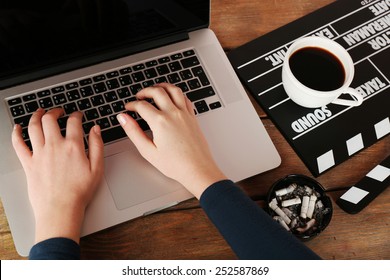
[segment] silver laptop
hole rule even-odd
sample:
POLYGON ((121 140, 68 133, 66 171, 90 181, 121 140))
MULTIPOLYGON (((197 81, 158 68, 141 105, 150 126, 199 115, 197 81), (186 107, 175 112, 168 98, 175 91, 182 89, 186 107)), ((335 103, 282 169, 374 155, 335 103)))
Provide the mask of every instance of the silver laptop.
MULTIPOLYGON (((142 158, 116 121, 115 115, 125 110, 124 103, 134 100, 134 94, 143 88, 161 82, 169 82, 179 86, 192 102, 202 129, 208 141, 214 157, 225 174, 235 182, 276 167, 280 164, 281 160, 265 129, 223 51, 213 32, 209 29, 210 1, 194 0, 190 1, 158 0, 92 0, 88 1, 52 0, 31 1, 15 0, 0 6, 0 98, 0 193, 17 251, 20 255, 27 256, 34 241, 34 218, 28 198, 25 175, 11 145, 11 131, 14 123, 20 123, 24 129, 25 142, 30 145, 27 129, 29 117, 39 106, 44 108, 63 107, 67 115, 76 110, 84 111, 85 120, 83 127, 87 136, 90 127, 96 123, 101 126, 105 147, 105 177, 87 210, 82 231, 83 236, 129 220, 169 207, 193 196, 182 186, 163 175, 142 158)), ((147 125, 137 114, 133 115, 147 132, 147 125)), ((59 120, 59 126, 64 130, 67 116, 59 120)))

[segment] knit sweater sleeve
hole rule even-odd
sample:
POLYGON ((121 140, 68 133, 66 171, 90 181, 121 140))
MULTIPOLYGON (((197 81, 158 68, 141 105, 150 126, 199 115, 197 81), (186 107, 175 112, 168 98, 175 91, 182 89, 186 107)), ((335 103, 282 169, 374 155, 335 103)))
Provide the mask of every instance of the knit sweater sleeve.
POLYGON ((80 249, 79 245, 74 241, 70 239, 64 238, 51 238, 40 242, 34 245, 30 251, 29 258, 31 260, 75 260, 80 259, 80 249))
POLYGON ((224 180, 211 185, 202 195, 200 199, 200 204, 206 213, 236 254, 238 258, 243 259, 319 259, 319 257, 294 236, 277 223, 261 208, 245 194, 239 187, 229 180, 224 180))

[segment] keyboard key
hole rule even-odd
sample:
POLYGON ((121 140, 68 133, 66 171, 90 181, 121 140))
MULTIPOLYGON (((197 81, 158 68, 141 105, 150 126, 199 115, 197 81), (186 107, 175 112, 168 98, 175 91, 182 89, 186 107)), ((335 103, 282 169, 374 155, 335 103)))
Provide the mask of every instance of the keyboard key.
POLYGON ((175 72, 181 70, 182 68, 179 62, 177 61, 173 62, 172 62, 168 64, 169 67, 172 72, 175 72))
POLYGON ((180 73, 179 73, 182 79, 183 80, 187 80, 193 78, 193 76, 190 70, 183 70, 185 71, 180 71, 180 73))
POLYGON ((96 124, 98 124, 99 125, 101 129, 106 129, 110 127, 111 125, 108 119, 109 118, 104 118, 96 120, 96 124))
POLYGON ((84 86, 92 84, 92 80, 91 78, 87 78, 79 81, 80 86, 84 86))
POLYGON ((158 59, 158 62, 161 64, 166 63, 170 61, 170 58, 168 57, 165 57, 158 59))
POLYGON ((55 94, 65 91, 65 87, 63 86, 59 86, 52 88, 51 91, 54 95, 55 94))
POLYGON ((86 110, 92 108, 92 106, 90 100, 87 98, 80 100, 77 101, 77 105, 80 111, 81 109, 81 111, 86 110))
POLYGON ((86 135, 89 134, 89 133, 91 129, 95 124, 92 120, 91 122, 89 122, 83 123, 82 128, 83 126, 83 130, 86 135))
POLYGON ((35 100, 37 97, 35 93, 31 94, 30 94, 23 96, 23 101, 27 102, 30 101, 35 100))
POLYGON ((40 107, 46 109, 52 107, 53 105, 52 99, 49 97, 45 97, 47 98, 40 99, 39 102, 40 107))
POLYGON ((101 83, 94 84, 93 87, 96 94, 97 94, 107 91, 107 88, 104 82, 99 82, 101 83))
POLYGON ((117 71, 113 71, 108 73, 107 72, 106 77, 110 79, 111 78, 118 77, 119 76, 119 72, 117 71))
POLYGON ((169 73, 170 73, 170 71, 167 65, 162 65, 157 67, 157 71, 159 74, 160 75, 165 75, 169 73))
POLYGON ((11 106, 19 104, 23 101, 22 100, 21 98, 15 98, 8 100, 8 104, 11 106))
POLYGON ((210 83, 202 67, 200 66, 192 69, 194 76, 198 77, 202 85, 205 86, 210 85, 210 83))
POLYGON ((201 87, 201 85, 198 79, 195 78, 195 79, 190 80, 187 82, 190 89, 192 90, 197 89, 201 87))
POLYGON ((157 77, 158 74, 157 73, 155 69, 153 68, 151 68, 144 71, 145 76, 147 79, 151 79, 157 77))
POLYGON ((42 90, 44 91, 37 92, 38 97, 40 97, 40 98, 49 96, 51 94, 49 90, 42 90))
POLYGON ((53 96, 53 100, 55 105, 59 105, 63 104, 67 102, 67 100, 64 93, 59 93, 61 94, 55 94, 57 95, 53 96))
POLYGON ((119 90, 118 88, 117 93, 120 99, 123 99, 127 97, 131 96, 131 92, 130 92, 129 88, 125 87, 120 89, 119 90))
POLYGON ((30 114, 31 115, 27 115, 19 117, 14 119, 15 124, 19 124, 22 127, 27 127, 29 123, 29 121, 32 115, 30 114))
POLYGON ((126 86, 131 84, 132 83, 132 79, 131 79, 130 75, 126 75, 121 77, 120 76, 119 81, 122 86, 126 86))
POLYGON ((199 101, 198 101, 194 103, 196 110, 197 108, 198 113, 201 113, 209 111, 209 109, 206 102, 203 100, 199 101))
POLYGON ((150 81, 144 81, 142 84, 143 88, 145 88, 153 86, 155 83, 153 80, 148 80, 150 81))
POLYGON ((115 113, 117 113, 125 110, 125 105, 123 101, 116 101, 118 102, 113 102, 111 105, 115 113))
POLYGON ((132 71, 131 67, 127 67, 125 68, 124 68, 120 70, 119 69, 120 74, 124 75, 132 72, 132 71))
POLYGON ((131 75, 131 76, 134 82, 140 82, 145 80, 145 76, 144 75, 142 72, 137 72, 132 74, 131 75))
POLYGON ((77 88, 79 86, 77 82, 74 82, 70 83, 65 86, 67 90, 69 90, 77 88))
POLYGON ((133 66, 133 70, 136 71, 137 71, 145 69, 145 65, 141 63, 142 64, 140 64, 133 66))
POLYGON ((131 86, 130 87, 131 92, 133 95, 137 94, 141 89, 142 91, 142 86, 140 84, 136 84, 131 86))
POLYGON ((184 68, 187 68, 199 65, 200 63, 197 57, 195 56, 191 57, 189 57, 182 60, 181 61, 182 64, 184 68))
POLYGON ((32 102, 25 103, 25 108, 27 113, 31 113, 36 111, 39 107, 38 102, 36 101, 30 101, 32 102))
POLYGON ((145 63, 146 67, 150 68, 151 67, 157 66, 158 64, 157 60, 153 60, 145 63))
POLYGON ((79 91, 76 89, 74 90, 73 90, 66 92, 66 95, 69 101, 73 101, 81 98, 79 91))
POLYGON ((116 95, 115 91, 112 91, 104 93, 104 95, 106 102, 109 102, 107 103, 118 100, 118 96, 116 95))
POLYGON ((174 60, 175 60, 179 59, 183 57, 181 53, 176 53, 178 54, 171 55, 171 59, 174 60))
POLYGON ((146 121, 142 119, 138 120, 137 121, 137 122, 143 131, 151 130, 150 129, 150 128, 146 121))
POLYGON ((106 130, 101 131, 101 135, 104 143, 106 143, 114 141, 128 136, 126 134, 125 132, 121 126, 115 126, 117 127, 110 128, 106 130))
POLYGON ((175 85, 180 88, 183 92, 183 93, 189 91, 189 89, 186 83, 187 82, 181 82, 183 83, 179 83, 175 85))
POLYGON ((66 127, 67 121, 69 117, 67 116, 63 117, 62 117, 57 120, 57 121, 59 125, 60 129, 65 129, 66 127))
POLYGON ((66 114, 70 114, 76 111, 78 111, 76 104, 74 102, 70 102, 72 103, 65 104, 63 107, 65 111, 66 114))
POLYGON ((110 116, 109 117, 110 121, 113 127, 114 126, 119 125, 119 121, 117 119, 116 115, 112 115, 110 116))
POLYGON ((220 102, 219 101, 217 102, 211 103, 210 105, 210 109, 214 110, 215 109, 220 108, 222 106, 220 102))
POLYGON ((117 79, 115 78, 116 79, 111 79, 106 82, 107 88, 110 90, 115 89, 120 87, 120 85, 117 79))
POLYGON ((24 111, 23 105, 18 105, 10 108, 12 116, 15 117, 21 116, 25 114, 25 109, 24 111))
POLYGON ((103 74, 99 75, 98 75, 94 77, 93 76, 93 81, 96 82, 100 82, 105 80, 106 78, 107 77, 103 74))
POLYGON ((98 107, 98 112, 99 110, 100 114, 102 117, 110 115, 114 112, 113 111, 110 105, 106 104, 108 105, 105 105, 98 107))
POLYGON ((168 81, 172 84, 173 84, 177 83, 181 81, 180 77, 177 73, 173 73, 173 74, 168 75, 168 81))
POLYGON ((95 106, 97 106, 101 105, 105 103, 103 97, 100 95, 95 96, 91 97, 92 104, 95 106))
POLYGON ((29 138, 28 130, 29 129, 26 128, 22 129, 22 136, 24 140, 28 140, 29 138))
POLYGON ((160 77, 159 77, 154 80, 155 82, 155 84, 163 83, 167 83, 168 81, 166 77, 164 76, 160 77))
POLYGON ((84 114, 88 121, 96 119, 100 117, 98 112, 94 107, 93 109, 87 110, 84 114))
POLYGON ((209 87, 203 88, 190 92, 187 93, 187 97, 193 102, 208 97, 215 95, 215 93, 212 87, 210 85, 209 87))
POLYGON ((86 97, 91 96, 94 94, 93 90, 91 86, 86 86, 81 88, 80 87, 80 92, 82 97, 86 97))
POLYGON ((194 50, 188 50, 184 52, 183 53, 184 57, 194 56, 193 55, 195 54, 194 50))

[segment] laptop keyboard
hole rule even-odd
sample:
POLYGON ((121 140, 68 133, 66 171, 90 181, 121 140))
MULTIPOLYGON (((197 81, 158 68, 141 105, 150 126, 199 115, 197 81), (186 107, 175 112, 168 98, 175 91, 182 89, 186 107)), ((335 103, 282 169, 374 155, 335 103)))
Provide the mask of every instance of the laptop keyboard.
POLYGON ((125 104, 136 100, 135 94, 144 88, 160 83, 167 82, 182 88, 183 93, 193 102, 195 114, 202 114, 222 107, 222 103, 212 87, 211 83, 194 50, 190 49, 185 51, 172 54, 167 56, 159 57, 140 63, 101 73, 36 91, 11 97, 6 99, 10 114, 15 124, 21 124, 23 137, 27 145, 31 148, 27 127, 31 116, 39 107, 48 110, 52 108, 62 107, 66 114, 58 120, 61 133, 65 136, 66 121, 71 112, 82 111, 84 115, 83 120, 84 140, 86 148, 88 148, 87 140, 90 129, 96 124, 100 125, 101 133, 104 143, 110 143, 127 136, 116 119, 116 115, 122 112, 126 112, 135 119, 143 130, 149 130, 147 123, 135 112, 126 111, 125 104))

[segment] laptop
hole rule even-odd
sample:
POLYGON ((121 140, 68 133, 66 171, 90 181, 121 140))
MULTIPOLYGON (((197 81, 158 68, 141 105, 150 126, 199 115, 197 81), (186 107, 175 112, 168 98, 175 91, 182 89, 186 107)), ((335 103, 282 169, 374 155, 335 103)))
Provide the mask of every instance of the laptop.
MULTIPOLYGON (((166 208, 193 197, 184 187, 163 175, 146 161, 141 156, 115 120, 117 113, 125 111, 124 104, 135 99, 134 94, 143 88, 161 82, 168 82, 179 86, 191 101, 202 129, 207 139, 214 158, 224 173, 235 182, 277 167, 281 161, 278 153, 229 62, 214 33, 209 29, 210 1, 196 0, 141 0, 100 0, 78 1, 74 0, 40 1, 15 0, 0 4, 0 120, 0 194, 17 251, 21 256, 27 256, 34 242, 34 218, 28 198, 25 175, 11 144, 11 134, 14 123, 22 125, 26 144, 30 145, 27 127, 30 116, 39 106, 47 110, 56 107, 63 107, 67 115, 76 110, 84 111, 85 140, 92 124, 100 124, 105 145, 105 171, 104 178, 86 212, 82 232, 84 236, 129 220, 166 208)), ((150 133, 147 123, 133 114, 146 133, 150 133)), ((66 116, 59 120, 59 126, 65 134, 66 116)))

